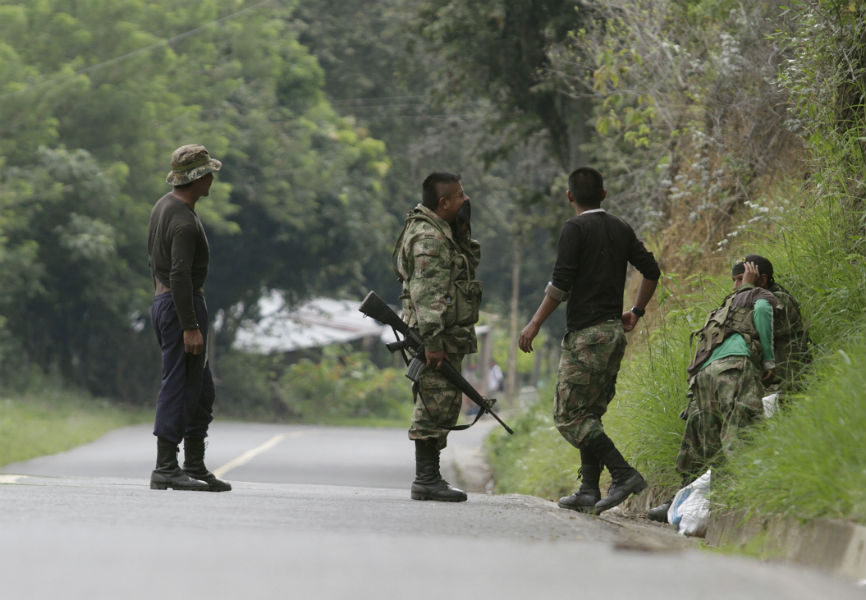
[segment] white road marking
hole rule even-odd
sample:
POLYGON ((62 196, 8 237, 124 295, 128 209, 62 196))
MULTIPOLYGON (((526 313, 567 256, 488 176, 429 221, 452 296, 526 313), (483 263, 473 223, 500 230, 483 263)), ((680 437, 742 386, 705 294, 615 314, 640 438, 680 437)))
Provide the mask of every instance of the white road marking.
POLYGON ((294 432, 290 434, 278 434, 259 446, 247 451, 223 465, 213 471, 214 475, 218 477, 222 477, 229 471, 237 467, 244 465, 258 455, 263 453, 269 450, 275 446, 288 436, 295 437, 301 435, 301 432, 294 432))
POLYGON ((14 484, 25 477, 24 475, 0 474, 0 484, 14 484))

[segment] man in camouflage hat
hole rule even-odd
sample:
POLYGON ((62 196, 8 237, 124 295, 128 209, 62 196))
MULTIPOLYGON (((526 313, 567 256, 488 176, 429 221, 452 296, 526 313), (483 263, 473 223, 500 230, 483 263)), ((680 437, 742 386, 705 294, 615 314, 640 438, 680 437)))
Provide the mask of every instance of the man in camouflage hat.
POLYGON ((155 289, 151 315, 154 329, 162 351, 162 381, 157 402, 154 434, 157 438, 157 459, 150 483, 151 489, 168 489, 206 491, 229 491, 231 485, 217 478, 204 465, 205 440, 212 417, 214 398, 214 385, 206 354, 208 317, 203 290, 209 263, 209 245, 203 226, 195 210, 197 200, 208 195, 216 171, 221 169, 221 162, 211 157, 204 146, 197 144, 183 145, 172 153, 171 170, 165 179, 174 188, 155 203, 150 215, 148 237, 148 256, 155 289), (184 440, 184 468, 180 468, 177 461, 178 444, 184 440))
MULTIPOLYGON (((776 314, 783 306, 767 288, 772 280, 772 264, 766 258, 751 254, 732 268, 733 292, 725 298, 721 306, 711 312, 704 325, 695 335, 695 356, 688 369, 691 400, 683 414, 686 424, 675 468, 681 474, 683 486, 694 480, 709 468, 726 459, 736 444, 739 429, 748 426, 763 416, 764 386, 775 381, 774 326, 776 314)), ((647 516, 653 520, 667 523, 671 500, 649 510, 647 516)))
POLYGON ((628 464, 603 429, 601 419, 615 394, 616 379, 626 345, 625 333, 633 330, 655 291, 660 274, 657 262, 626 222, 606 212, 600 205, 606 195, 601 174, 595 169, 584 167, 575 170, 569 175, 567 197, 576 212, 561 228, 552 280, 545 289, 545 296, 532 319, 521 332, 518 342, 521 351, 532 352, 532 343, 541 326, 562 301, 567 300, 567 331, 562 341, 554 408, 554 422, 561 435, 580 451, 582 483, 578 491, 559 500, 559 507, 596 514, 620 504, 629 496, 644 489, 647 485, 638 471, 628 464), (629 262, 643 275, 633 307, 628 311, 622 312, 626 270, 629 262), (602 499, 599 487, 600 473, 606 466, 613 479, 606 498, 602 499))
POLYGON ((480 260, 480 245, 470 237, 470 200, 462 188, 459 176, 447 173, 432 173, 422 183, 422 201, 408 214, 394 251, 398 276, 402 283, 403 320, 417 329, 424 342, 427 366, 418 383, 409 437, 415 443, 416 477, 411 487, 411 499, 459 502, 468 499, 463 491, 453 487, 441 477, 439 464, 440 452, 446 446, 448 434, 456 424, 462 403, 462 393, 438 371, 444 361, 449 361, 459 373, 464 355, 478 351, 474 328, 481 300, 481 283, 473 279, 480 260))

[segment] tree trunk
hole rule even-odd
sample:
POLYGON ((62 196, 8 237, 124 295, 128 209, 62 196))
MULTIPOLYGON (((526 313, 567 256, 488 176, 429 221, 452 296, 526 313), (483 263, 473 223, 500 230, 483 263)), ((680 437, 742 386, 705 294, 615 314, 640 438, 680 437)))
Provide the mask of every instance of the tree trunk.
POLYGON ((518 303, 522 241, 519 236, 515 240, 513 248, 512 267, 512 288, 510 312, 509 335, 510 339, 507 371, 506 396, 510 407, 516 405, 517 387, 517 359, 518 315, 518 303))

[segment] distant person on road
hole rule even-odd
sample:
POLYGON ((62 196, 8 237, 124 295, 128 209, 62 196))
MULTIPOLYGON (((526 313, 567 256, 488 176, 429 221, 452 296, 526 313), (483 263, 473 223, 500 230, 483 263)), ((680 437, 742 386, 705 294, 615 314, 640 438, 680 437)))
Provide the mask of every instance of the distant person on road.
POLYGON ((554 410, 554 423, 563 437, 580 451, 582 483, 578 491, 559 500, 559 507, 597 514, 618 505, 629 496, 644 489, 647 484, 638 471, 629 465, 604 431, 601 419, 614 396, 617 375, 627 342, 625 334, 634 328, 655 291, 660 274, 657 262, 627 223, 603 210, 600 205, 606 194, 601 173, 585 166, 574 171, 569 176, 567 197, 576 213, 561 229, 552 279, 545 289, 545 296, 534 316, 521 332, 518 343, 521 350, 529 353, 541 326, 562 301, 567 301, 567 331, 562 341, 554 410), (622 312, 626 273, 629 262, 643 275, 633 307, 628 311, 622 312), (608 468, 613 480, 607 496, 601 500, 599 477, 604 466, 608 468))
POLYGON ((162 353, 162 381, 157 401, 154 434, 157 438, 157 459, 150 483, 152 489, 198 490, 219 492, 231 490, 231 484, 220 480, 205 467, 204 456, 209 424, 213 419, 214 385, 207 358, 208 315, 203 290, 209 263, 209 244, 195 207, 200 198, 208 196, 215 172, 220 170, 221 162, 211 157, 203 145, 183 145, 172 153, 170 171, 166 180, 174 189, 156 202, 150 214, 148 237, 148 256, 155 289, 151 315, 153 325, 162 353), (184 440, 184 468, 178 466, 178 444, 184 440))
POLYGON ((467 500, 466 494, 443 479, 440 472, 440 453, 447 443, 447 435, 456 424, 461 409, 462 393, 437 370, 447 360, 460 372, 464 355, 478 351, 474 325, 478 318, 482 290, 480 282, 475 280, 475 271, 480 261, 480 244, 470 237, 470 199, 463 189, 458 175, 447 173, 432 173, 422 183, 422 200, 407 216, 394 250, 397 272, 402 285, 403 318, 409 326, 417 328, 424 342, 427 366, 415 390, 415 401, 409 436, 415 443, 416 476, 411 488, 411 499, 458 502, 467 500))
MULTIPOLYGON (((782 304, 767 288, 771 280, 772 264, 765 257, 750 255, 732 267, 733 292, 726 297, 721 306, 710 313, 704 325, 695 335, 695 357, 687 369, 691 399, 683 415, 687 421, 675 468, 682 476, 683 487, 694 480, 709 468, 720 463, 729 455, 736 442, 739 429, 753 423, 763 415, 764 386, 776 380, 774 352, 774 313, 782 308, 782 304)), ((672 499, 649 510, 647 516, 652 520, 666 522, 672 499)))
POLYGON ((491 360, 491 363, 487 373, 487 387, 486 391, 488 395, 494 394, 500 390, 504 379, 504 374, 500 366, 495 360, 491 360))

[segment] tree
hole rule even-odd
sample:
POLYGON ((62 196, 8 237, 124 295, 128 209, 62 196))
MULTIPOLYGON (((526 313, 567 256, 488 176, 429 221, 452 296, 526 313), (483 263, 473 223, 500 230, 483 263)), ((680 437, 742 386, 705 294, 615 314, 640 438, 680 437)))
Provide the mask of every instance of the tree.
MULTIPOLYGON (((152 287, 144 258, 147 217, 153 202, 168 190, 164 180, 171 151, 182 143, 201 142, 226 164, 209 198, 199 206, 215 248, 214 273, 207 286, 212 313, 225 312, 223 342, 229 345, 233 330, 267 288, 284 288, 292 300, 361 289, 364 249, 385 245, 382 231, 366 224, 386 221, 380 190, 389 163, 381 143, 334 112, 322 93, 323 75, 315 60, 296 39, 291 1, 240 5, 233 0, 207 0, 191 4, 131 0, 120 5, 94 0, 36 0, 20 6, 0 6, 0 112, 5 116, 0 128, 0 184, 5 192, 0 211, 0 269, 14 286, 0 297, 8 335, 14 335, 33 361, 47 369, 57 367, 68 377, 99 392, 140 395, 148 390, 125 390, 117 364, 117 348, 131 349, 128 368, 153 348, 136 346, 146 325, 152 287)), ((148 361, 141 359, 141 370, 150 371, 148 361)))

